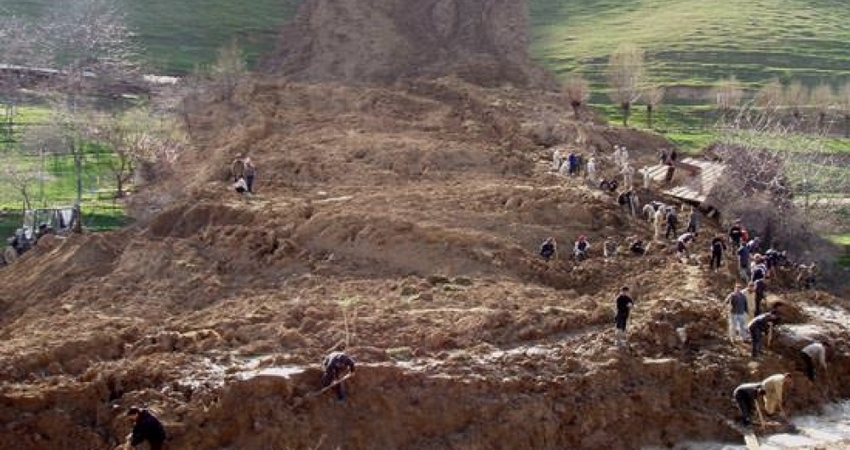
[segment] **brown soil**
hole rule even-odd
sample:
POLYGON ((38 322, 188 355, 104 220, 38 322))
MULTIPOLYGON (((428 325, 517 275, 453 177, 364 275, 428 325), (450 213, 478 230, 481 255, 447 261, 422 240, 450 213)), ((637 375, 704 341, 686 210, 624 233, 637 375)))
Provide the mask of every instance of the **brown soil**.
MULTIPOLYGON (((821 292, 797 292, 774 282, 771 301, 781 301, 789 323, 759 361, 750 361, 745 347, 728 343, 722 299, 735 281, 731 270, 713 274, 700 265, 678 262, 665 243, 654 243, 648 256, 604 259, 599 248, 606 237, 623 242, 629 235, 652 236, 648 223, 626 217, 609 194, 548 173, 550 151, 542 143, 572 145, 587 155, 594 153, 610 176, 612 144, 625 143, 636 159, 652 163, 662 139, 626 129, 575 121, 557 94, 509 87, 487 88, 448 78, 399 82, 390 88, 303 83, 267 78, 244 83, 230 100, 204 102, 190 119, 195 145, 182 156, 172 178, 135 195, 128 205, 138 218, 138 226, 118 232, 79 235, 47 241, 0 273, 0 442, 16 449, 114 449, 129 430, 114 407, 147 404, 167 423, 170 449, 628 449, 700 439, 741 439, 727 419, 737 416, 730 392, 739 383, 794 369, 804 333, 830 339, 836 344, 826 378, 814 386, 797 373, 788 408, 792 412, 811 411, 823 402, 850 394, 844 301, 821 292), (319 394, 319 360, 336 344, 347 339, 358 366, 346 403, 319 394), (637 297, 628 351, 613 347, 613 298, 623 284, 632 286, 637 297), (228 169, 233 158, 248 154, 258 163, 257 194, 243 198, 229 190, 228 169), (589 261, 571 261, 567 249, 577 234, 586 234, 594 246, 589 261), (546 265, 535 254, 540 241, 551 234, 562 246, 560 258, 546 265), (803 320, 815 328, 795 328, 803 320)), ((709 233, 703 233, 696 246, 705 249, 709 233)))

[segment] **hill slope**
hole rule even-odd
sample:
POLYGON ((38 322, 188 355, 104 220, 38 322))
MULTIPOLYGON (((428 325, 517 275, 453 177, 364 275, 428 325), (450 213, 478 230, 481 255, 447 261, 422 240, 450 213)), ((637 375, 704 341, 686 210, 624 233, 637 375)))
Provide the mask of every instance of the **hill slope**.
POLYGON ((850 29, 845 25, 850 19, 850 11, 842 3, 829 1, 733 0, 721 2, 694 0, 645 0, 633 2, 567 0, 528 0, 534 34, 532 51, 547 67, 561 74, 577 69, 598 79, 609 54, 621 42, 632 42, 645 50, 651 70, 648 74, 661 83, 709 83, 735 74, 740 81, 757 83, 774 77, 833 82, 850 77, 850 55, 843 44, 850 39, 850 29))

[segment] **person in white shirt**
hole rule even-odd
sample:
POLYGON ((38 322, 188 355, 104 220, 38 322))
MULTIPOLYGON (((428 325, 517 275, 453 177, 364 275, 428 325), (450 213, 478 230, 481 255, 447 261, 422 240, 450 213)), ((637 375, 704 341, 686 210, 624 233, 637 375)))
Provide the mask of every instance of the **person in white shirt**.
POLYGON ((773 414, 778 411, 782 413, 782 416, 787 418, 783 405, 783 393, 785 389, 790 387, 792 383, 791 373, 784 373, 782 374, 775 374, 763 380, 762 384, 765 390, 764 402, 765 404, 765 411, 769 414, 773 414))
POLYGON ((815 369, 816 362, 825 372, 827 368, 826 359, 826 348, 830 346, 829 343, 814 342, 802 348, 800 352, 805 365, 805 372, 810 381, 814 381, 816 368, 815 369))

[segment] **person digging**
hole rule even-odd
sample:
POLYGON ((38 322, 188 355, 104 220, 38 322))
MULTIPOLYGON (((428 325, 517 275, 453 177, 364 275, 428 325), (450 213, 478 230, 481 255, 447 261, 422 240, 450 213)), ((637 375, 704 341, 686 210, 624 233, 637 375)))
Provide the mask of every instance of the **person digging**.
POLYGON ((341 401, 345 400, 347 393, 343 382, 355 374, 355 364, 353 359, 341 351, 334 351, 325 357, 322 363, 323 372, 322 379, 322 391, 333 388, 337 394, 337 398, 341 401))

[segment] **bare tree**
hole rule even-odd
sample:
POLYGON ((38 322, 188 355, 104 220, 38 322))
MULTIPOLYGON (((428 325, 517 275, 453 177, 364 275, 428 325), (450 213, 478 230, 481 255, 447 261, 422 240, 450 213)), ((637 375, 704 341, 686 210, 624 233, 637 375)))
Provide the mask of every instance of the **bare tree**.
POLYGON ((850 138, 850 81, 847 81, 839 90, 837 98, 837 103, 839 110, 840 110, 844 120, 844 136, 850 138))
POLYGON ((623 125, 627 127, 632 105, 640 98, 641 93, 640 88, 644 74, 644 51, 631 43, 625 43, 618 46, 609 59, 605 74, 609 84, 609 97, 623 110, 623 125))
POLYGON ((648 128, 653 129, 653 115, 657 110, 664 98, 665 92, 665 88, 660 86, 649 86, 645 91, 643 96, 647 112, 648 128))
MULTIPOLYGON (((775 78, 766 83, 756 94, 755 99, 755 105, 761 109, 761 116, 765 118, 773 118, 777 113, 783 98, 783 88, 781 82, 775 78)), ((747 111, 748 114, 754 111, 747 111)))
POLYGON ((817 130, 826 134, 826 120, 831 110, 834 109, 836 101, 836 96, 831 85, 827 83, 822 83, 812 89, 809 100, 809 103, 817 113, 818 117, 817 124, 817 130))
POLYGON ((106 94, 109 99, 119 92, 113 92, 113 87, 126 80, 134 79, 138 74, 136 62, 137 48, 133 40, 133 35, 126 24, 124 13, 110 0, 71 0, 54 3, 41 23, 39 35, 44 35, 43 46, 53 66, 60 70, 59 89, 63 94, 64 105, 55 105, 59 109, 64 107, 59 124, 71 137, 71 151, 74 157, 77 195, 74 214, 74 231, 82 232, 82 183, 83 137, 90 131, 85 129, 91 125, 80 119, 82 115, 79 110, 82 100, 106 94))
POLYGON ((724 125, 715 153, 726 163, 727 169, 719 189, 715 190, 713 202, 723 206, 725 214, 735 217, 743 217, 754 231, 763 237, 768 246, 775 240, 780 241, 782 246, 800 254, 825 244, 818 235, 834 232, 836 212, 845 200, 843 196, 850 191, 850 171, 845 170, 847 157, 829 149, 823 136, 795 132, 776 117, 772 117, 761 110, 740 113, 733 122, 724 125))
POLYGON ((25 210, 32 209, 33 191, 39 175, 37 170, 21 162, 21 156, 11 152, 4 152, 0 158, 0 162, 3 168, 0 174, 0 180, 12 191, 16 192, 20 197, 25 210))
POLYGON ((564 83, 563 88, 563 92, 564 96, 572 108, 576 119, 580 119, 580 109, 587 101, 589 97, 589 84, 586 79, 579 74, 571 74, 564 83))
POLYGON ((102 115, 96 121, 91 134, 87 137, 107 145, 114 153, 114 157, 107 163, 116 185, 116 198, 124 197, 127 185, 131 183, 138 169, 146 165, 169 159, 168 151, 173 150, 177 144, 163 117, 156 116, 151 110, 145 107, 141 107, 120 114, 102 115))
POLYGON ((36 51, 38 42, 32 26, 26 21, 0 8, 0 42, 4 43, 0 47, 0 101, 4 106, 3 120, 4 124, 3 135, 7 144, 7 150, 11 150, 14 136, 14 120, 16 107, 21 101, 21 88, 27 85, 28 78, 27 69, 31 66, 40 66, 43 62, 39 57, 40 53, 36 51))
POLYGON ((223 99, 231 99, 239 82, 243 80, 248 74, 246 58, 237 41, 234 38, 228 45, 219 49, 217 58, 210 71, 212 82, 216 90, 223 99))
POLYGON ((782 96, 782 102, 785 108, 789 109, 795 128, 799 129, 802 119, 802 108, 806 105, 809 95, 809 93, 807 89, 799 80, 793 81, 783 89, 782 96))
POLYGON ((729 113, 734 111, 740 104, 743 96, 743 89, 740 83, 734 75, 719 81, 714 91, 715 102, 721 114, 721 117, 725 117, 729 113))

